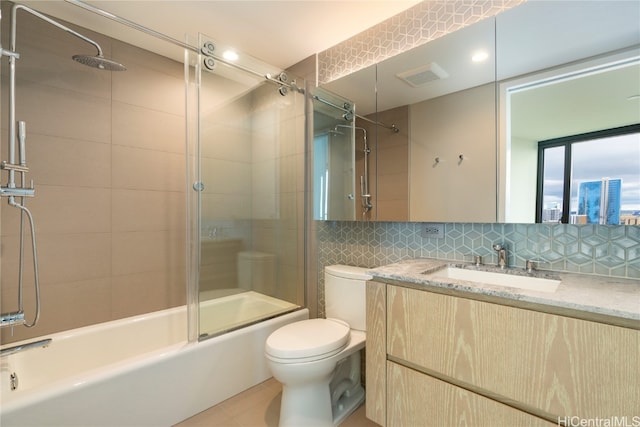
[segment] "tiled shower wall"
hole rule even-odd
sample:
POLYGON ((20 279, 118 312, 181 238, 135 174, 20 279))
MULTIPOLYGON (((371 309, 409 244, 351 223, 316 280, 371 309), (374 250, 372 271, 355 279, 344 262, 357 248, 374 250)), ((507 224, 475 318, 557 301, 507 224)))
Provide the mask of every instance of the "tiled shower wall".
MULTIPOLYGON (((40 323, 33 328, 16 327, 12 337, 8 328, 2 328, 2 343, 185 304, 185 135, 183 65, 84 29, 79 31, 100 43, 107 56, 125 64, 129 70, 122 72, 107 72, 87 67, 70 60, 73 54, 91 52, 91 46, 22 11, 18 11, 17 49, 21 56, 16 65, 17 120, 26 120, 28 177, 34 179, 36 196, 25 203, 35 218, 43 305, 40 323)), ((19 216, 3 197, 1 233, 1 312, 16 310, 19 216)), ((31 247, 27 244, 25 268, 25 311, 29 322, 33 317, 34 307, 31 247)), ((6 159, 8 89, 2 86, 2 160, 6 159)), ((8 20, 2 19, 3 46, 9 31, 8 20)), ((2 1, 2 17, 9 17, 10 2, 2 1)), ((2 61, 3 86, 7 80, 7 61, 2 61)), ((2 180, 6 186, 6 175, 3 171, 2 180)))

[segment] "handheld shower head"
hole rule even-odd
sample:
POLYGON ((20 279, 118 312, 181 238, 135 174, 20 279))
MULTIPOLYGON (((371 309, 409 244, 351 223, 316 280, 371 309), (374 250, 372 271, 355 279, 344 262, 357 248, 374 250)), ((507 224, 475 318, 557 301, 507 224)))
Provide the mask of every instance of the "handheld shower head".
POLYGON ((125 71, 127 67, 117 62, 106 58, 101 55, 91 56, 93 55, 73 55, 72 59, 82 64, 102 70, 115 71, 125 71))

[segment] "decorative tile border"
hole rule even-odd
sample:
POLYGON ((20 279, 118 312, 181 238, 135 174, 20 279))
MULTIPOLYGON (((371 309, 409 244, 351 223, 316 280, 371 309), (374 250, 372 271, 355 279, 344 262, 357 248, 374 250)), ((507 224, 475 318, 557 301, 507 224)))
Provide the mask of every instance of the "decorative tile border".
POLYGON ((481 255, 485 264, 497 264, 497 256, 491 245, 504 242, 508 246, 509 266, 524 266, 526 259, 535 259, 541 261, 540 269, 616 277, 640 279, 640 226, 560 225, 535 224, 445 223, 445 237, 441 239, 433 238, 422 238, 420 234, 422 223, 374 222, 317 222, 318 291, 318 306, 323 312, 324 302, 324 265, 343 264, 367 267, 374 267, 412 258, 435 258, 445 260, 471 262, 474 255, 481 255))
POLYGON ((525 0, 426 0, 405 11, 318 54, 318 83, 326 83, 413 48, 486 18, 490 17, 524 2, 525 0))

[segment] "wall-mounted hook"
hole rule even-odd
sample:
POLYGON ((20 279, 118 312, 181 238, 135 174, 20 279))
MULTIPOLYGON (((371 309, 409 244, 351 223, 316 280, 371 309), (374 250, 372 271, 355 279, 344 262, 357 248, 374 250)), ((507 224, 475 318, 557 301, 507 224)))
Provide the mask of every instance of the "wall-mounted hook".
POLYGON ((459 157, 458 165, 459 165, 463 162, 464 158, 464 156, 461 152, 461 154, 459 154, 458 159, 459 157))
POLYGON ((434 162, 432 166, 433 167, 435 168, 438 164, 442 161, 440 157, 435 157, 434 160, 434 162))

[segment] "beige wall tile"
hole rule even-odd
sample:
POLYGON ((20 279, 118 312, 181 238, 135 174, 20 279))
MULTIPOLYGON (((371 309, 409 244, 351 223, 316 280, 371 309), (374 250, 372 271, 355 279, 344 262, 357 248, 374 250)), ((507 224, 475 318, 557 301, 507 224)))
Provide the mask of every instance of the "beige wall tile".
POLYGON ((113 106, 113 144, 181 154, 185 153, 185 119, 183 115, 177 115, 114 101, 113 106))
MULTIPOLYGON (((25 204, 32 213, 37 233, 75 233, 98 232, 109 232, 111 228, 111 194, 109 189, 48 186, 43 185, 36 188, 36 197, 28 199, 25 204)), ((3 224, 3 235, 17 235, 19 231, 20 216, 17 209, 4 203, 1 207, 4 219, 3 224)))
POLYGON ((243 194, 247 195, 251 193, 252 168, 250 163, 241 162, 237 162, 207 158, 202 158, 201 163, 202 167, 201 171, 206 193, 225 194, 243 194))
POLYGON ((179 268, 168 272, 156 271, 113 277, 112 296, 113 303, 112 312, 112 318, 121 318, 155 311, 175 306, 184 305, 186 301, 185 268, 179 268))
POLYGON ((377 205, 378 211, 378 220, 391 221, 406 221, 406 218, 408 218, 408 202, 405 198, 404 200, 388 200, 386 201, 380 200, 377 205))
POLYGON ((297 190, 299 185, 298 176, 299 171, 297 162, 301 159, 296 155, 291 155, 279 158, 279 191, 284 192, 293 192, 297 190))
POLYGON ((202 194, 201 199, 201 215, 203 221, 222 220, 236 220, 251 219, 251 199, 250 195, 234 194, 202 194))
MULTIPOLYGON (((131 68, 137 69, 144 68, 160 73, 179 80, 184 80, 184 68, 183 64, 163 56, 158 55, 127 43, 116 40, 111 40, 112 48, 112 54, 117 61, 122 63, 126 66, 128 71, 131 68)), ((175 47, 177 52, 184 53, 183 49, 179 47, 175 47)), ((164 48, 169 48, 171 45, 165 45, 164 48)))
POLYGON ((179 267, 183 268, 185 261, 183 256, 185 249, 185 239, 184 232, 176 231, 137 231, 135 232, 114 232, 112 250, 112 275, 117 276, 149 272, 170 272, 179 267))
POLYGON ((112 80, 113 100, 128 104, 139 106, 176 115, 184 115, 185 97, 184 80, 166 74, 136 63, 131 63, 127 68, 127 72, 112 73, 112 80))
MULTIPOLYGON (((61 283, 91 279, 109 277, 111 273, 111 237, 109 233, 83 233, 81 234, 37 234, 37 238, 40 282, 45 283, 61 283)), ((14 286, 18 281, 19 242, 17 236, 4 236, 2 240, 2 286, 14 286)), ((25 282, 33 282, 32 253, 29 237, 25 249, 25 282)))
POLYGON ((112 159, 113 165, 112 178, 113 188, 167 191, 173 191, 177 192, 184 191, 185 185, 185 165, 184 156, 179 154, 113 145, 112 150, 112 159))
MULTIPOLYGON (((111 278, 106 278, 99 279, 43 285, 41 292, 41 316, 37 325, 29 329, 23 327, 14 329, 13 338, 9 329, 2 328, 2 343, 13 342, 32 337, 44 335, 111 320, 111 278)), ((28 321, 32 321, 35 311, 35 304, 32 290, 27 287, 28 291, 25 295, 25 313, 28 321)), ((3 303, 8 300, 13 301, 17 300, 17 294, 5 293, 3 289, 3 303)), ((4 305, 2 311, 5 311, 4 305)))
POLYGON ((114 232, 131 231, 151 231, 174 230, 184 230, 186 217, 186 198, 185 193, 160 191, 130 190, 113 190, 113 211, 112 227, 114 232))
POLYGON ((32 133, 98 142, 110 142, 111 134, 110 124, 111 120, 110 103, 108 99, 86 95, 81 93, 40 84, 25 84, 18 80, 16 91, 20 90, 20 96, 16 103, 16 119, 26 121, 27 135, 32 133))
POLYGON ((401 173, 397 174, 389 174, 378 178, 378 191, 377 196, 378 201, 401 200, 408 201, 408 179, 406 173, 401 173))
POLYGON ((406 176, 408 173, 408 158, 409 160, 408 145, 402 145, 400 146, 390 147, 379 150, 377 158, 377 174, 379 178, 381 175, 398 174, 404 173, 406 176))
POLYGON ((108 188, 111 184, 111 148, 109 143, 101 143, 49 136, 40 134, 29 133, 27 143, 27 162, 30 169, 29 178, 33 178, 37 191, 41 184, 58 186, 95 187, 108 188))
POLYGON ((201 154, 203 158, 211 158, 239 162, 251 162, 251 136, 248 129, 216 123, 203 122, 201 129, 201 154))

